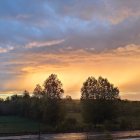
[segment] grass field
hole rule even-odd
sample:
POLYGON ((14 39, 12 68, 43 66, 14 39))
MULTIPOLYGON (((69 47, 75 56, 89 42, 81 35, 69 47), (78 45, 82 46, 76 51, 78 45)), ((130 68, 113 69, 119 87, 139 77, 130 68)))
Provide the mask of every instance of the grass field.
POLYGON ((39 127, 39 123, 23 118, 15 116, 0 116, 0 134, 11 133, 27 133, 34 132, 38 132, 39 127))
MULTIPOLYGON (((28 119, 22 117, 14 116, 0 116, 0 135, 5 134, 21 134, 26 133, 24 134, 31 133, 38 133, 39 131, 39 126, 42 132, 54 131, 55 129, 56 128, 51 128, 48 126, 42 123, 40 125, 38 122, 28 119)), ((80 106, 79 101, 71 101, 73 102, 68 102, 66 103, 67 113, 66 118, 75 118, 80 124, 82 121, 82 117, 80 111, 80 106)))
MULTIPOLYGON (((48 126, 48 125, 41 123, 39 126, 39 123, 35 121, 28 119, 16 116, 0 116, 0 135, 5 134, 19 134, 23 133, 27 134, 38 133, 39 131, 39 127, 40 125, 41 132, 58 132, 57 128, 48 126)), ((116 126, 118 130, 136 130, 140 129, 140 102, 121 102, 119 105, 119 106, 121 110, 121 114, 119 114, 119 116, 117 120, 118 124, 116 126), (119 128, 118 126, 119 124, 119 128)), ((74 118, 77 122, 80 127, 83 126, 84 122, 83 119, 81 112, 81 108, 80 101, 78 100, 74 100, 70 101, 66 101, 65 104, 66 108, 66 112, 67 112, 65 117, 68 118, 74 118)), ((63 129, 62 130, 63 132, 63 129)))

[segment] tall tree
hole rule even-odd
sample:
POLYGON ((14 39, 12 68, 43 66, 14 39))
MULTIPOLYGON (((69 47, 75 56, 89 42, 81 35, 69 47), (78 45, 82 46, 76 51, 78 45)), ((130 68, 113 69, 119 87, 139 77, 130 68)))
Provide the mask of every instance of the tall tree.
POLYGON ((81 89, 81 99, 96 99, 96 97, 98 90, 98 81, 93 77, 88 77, 88 79, 83 83, 83 87, 81 89))
POLYGON ((61 81, 57 78, 57 75, 53 74, 52 73, 44 83, 44 91, 45 95, 43 99, 42 98, 43 102, 43 121, 50 125, 56 125, 64 119, 64 112, 65 114, 64 107, 62 105, 62 100, 59 99, 61 99, 64 92, 64 90, 63 90, 61 81))
POLYGON ((93 124, 102 123, 106 120, 110 120, 115 119, 116 116, 117 118, 117 109, 116 102, 119 98, 119 92, 118 88, 113 86, 107 79, 100 77, 97 80, 93 77, 89 77, 83 84, 83 85, 81 89, 81 101, 83 109, 83 116, 85 120, 85 121, 95 123, 93 124))
POLYGON ((51 99, 61 99, 62 96, 64 92, 64 90, 63 90, 61 81, 57 78, 57 75, 53 74, 52 73, 44 83, 44 91, 48 98, 51 99))
POLYGON ((98 99, 102 100, 100 99, 105 100, 114 100, 119 98, 119 91, 117 87, 113 87, 115 86, 109 82, 106 78, 99 77, 97 81, 94 77, 90 77, 83 83, 83 87, 81 89, 81 99, 98 99))

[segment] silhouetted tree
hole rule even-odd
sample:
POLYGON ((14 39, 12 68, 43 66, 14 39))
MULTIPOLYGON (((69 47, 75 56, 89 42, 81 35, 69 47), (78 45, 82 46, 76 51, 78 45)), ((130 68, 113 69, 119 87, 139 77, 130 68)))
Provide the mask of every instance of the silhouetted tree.
POLYGON ((33 92, 33 95, 38 98, 41 98, 42 97, 44 92, 43 91, 42 87, 38 84, 37 84, 33 92))
POLYGON ((66 95, 66 100, 72 101, 72 97, 68 95, 66 95))
POLYGON ((97 81, 94 77, 90 77, 86 80, 87 81, 83 83, 83 87, 81 89, 81 99, 95 99, 99 100, 97 99, 104 100, 115 100, 119 98, 119 92, 118 88, 113 86, 113 84, 109 83, 109 81, 108 80, 101 77, 97 78, 99 79, 97 81))
POLYGON ((30 111, 30 104, 31 100, 30 99, 30 95, 28 91, 26 89, 23 93, 21 100, 21 111, 23 115, 23 116, 28 117, 29 117, 30 111))
POLYGON ((44 91, 47 96, 47 98, 54 99, 61 99, 62 95, 63 95, 64 91, 62 88, 62 83, 61 82, 57 77, 57 75, 53 74, 52 73, 44 83, 44 91))
POLYGON ((29 92, 26 90, 23 92, 23 98, 30 98, 29 92))
POLYGON ((43 105, 42 109, 43 107, 43 121, 47 123, 48 124, 55 125, 59 122, 63 120, 64 116, 64 111, 62 105, 62 100, 59 99, 61 99, 64 92, 64 90, 63 90, 61 81, 57 78, 57 75, 53 74, 52 73, 44 83, 44 92, 43 105))
POLYGON ((93 124, 102 123, 106 120, 110 120, 115 119, 115 118, 117 114, 117 109, 116 102, 119 98, 119 92, 118 88, 113 86, 113 84, 109 83, 109 81, 108 80, 101 77, 97 78, 99 79, 97 81, 94 77, 90 77, 83 83, 83 87, 81 89, 81 101, 83 109, 83 116, 85 120, 85 121, 95 123, 93 124))

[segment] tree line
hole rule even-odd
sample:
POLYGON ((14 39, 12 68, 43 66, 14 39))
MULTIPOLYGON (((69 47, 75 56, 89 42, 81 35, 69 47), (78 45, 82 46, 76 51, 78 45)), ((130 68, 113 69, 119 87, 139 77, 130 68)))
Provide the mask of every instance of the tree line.
MULTIPOLYGON (((73 119, 66 120, 66 112, 67 112, 65 104, 66 100, 72 100, 70 96, 67 96, 67 99, 62 98, 64 93, 63 86, 61 82, 55 74, 51 74, 44 82, 43 87, 42 87, 38 84, 35 88, 31 97, 29 93, 26 89, 23 93, 23 95, 14 95, 10 97, 9 97, 5 100, 1 99, 0 102, 0 115, 16 115, 24 117, 44 123, 50 126, 58 126, 58 125, 66 123, 65 125, 69 125, 69 123, 73 124, 77 122, 73 119)), ((119 94, 119 89, 112 84, 105 78, 100 77, 97 79, 94 77, 88 77, 86 81, 83 84, 81 90, 81 96, 80 100, 82 116, 86 124, 93 124, 96 129, 97 125, 105 123, 107 121, 115 121, 118 116, 119 112, 118 104, 121 100, 119 94)))

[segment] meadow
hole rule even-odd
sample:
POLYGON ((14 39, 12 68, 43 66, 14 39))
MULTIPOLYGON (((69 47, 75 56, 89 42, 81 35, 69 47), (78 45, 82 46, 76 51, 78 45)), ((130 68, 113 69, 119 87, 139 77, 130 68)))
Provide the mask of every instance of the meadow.
POLYGON ((9 115, 1 115, 0 118, 0 133, 1 135, 16 134, 38 134, 40 130, 43 133, 47 133, 66 132, 75 132, 94 131, 103 131, 108 130, 110 131, 115 130, 113 131, 120 130, 139 130, 140 128, 140 102, 136 101, 121 101, 119 104, 119 112, 117 120, 115 120, 115 122, 108 121, 103 124, 97 125, 96 128, 90 124, 85 123, 82 116, 81 111, 81 107, 80 100, 65 100, 64 102, 66 110, 65 119, 65 120, 62 125, 56 126, 51 127, 44 123, 40 123, 36 120, 33 120, 25 117, 9 115))
POLYGON ((0 116, 0 133, 1 135, 4 134, 2 135, 7 134, 16 134, 21 133, 19 134, 23 133, 22 134, 26 133, 26 134, 31 132, 32 133, 37 133, 38 131, 38 129, 39 123, 28 119, 16 116, 0 116))

